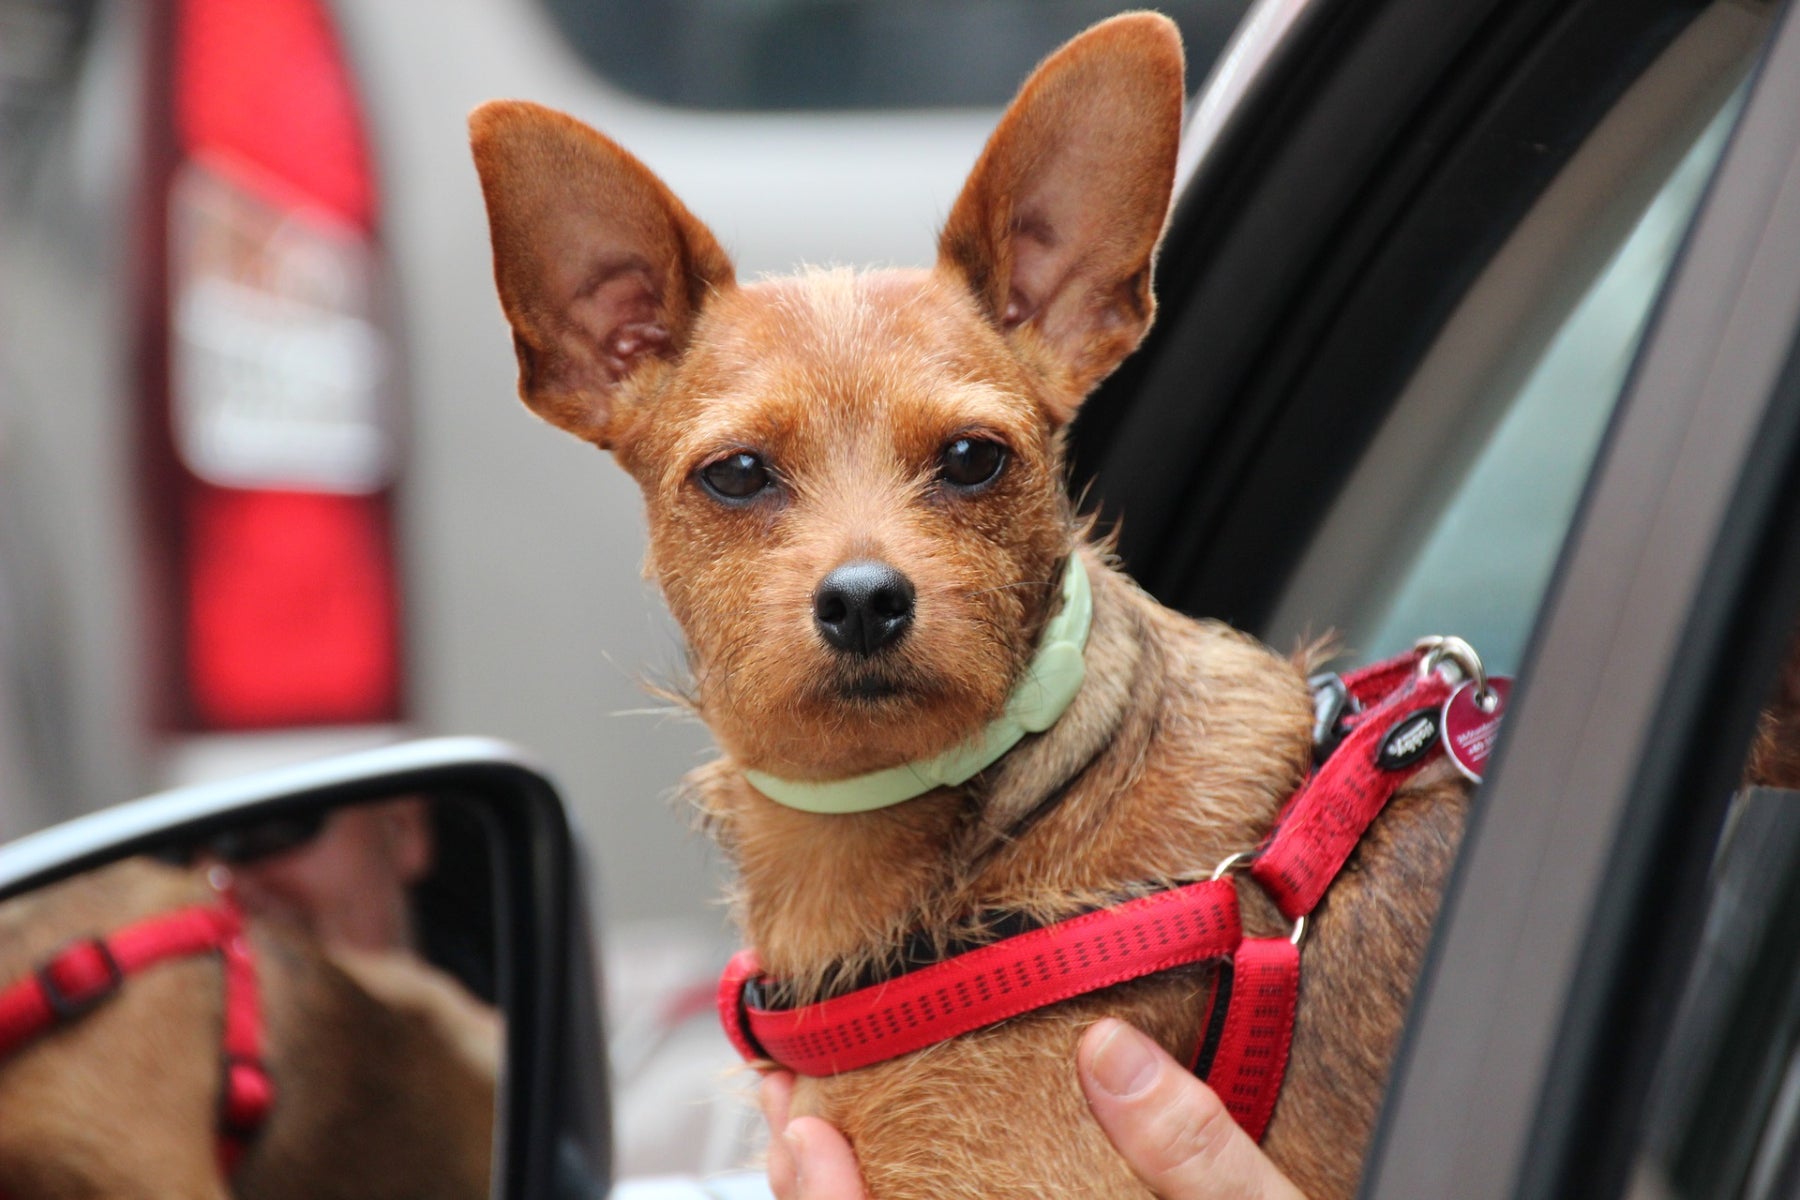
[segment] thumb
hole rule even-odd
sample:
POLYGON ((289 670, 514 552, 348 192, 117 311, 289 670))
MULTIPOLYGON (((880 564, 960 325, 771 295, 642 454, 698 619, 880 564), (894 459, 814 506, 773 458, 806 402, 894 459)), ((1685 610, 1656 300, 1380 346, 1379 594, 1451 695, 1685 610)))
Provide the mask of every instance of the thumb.
POLYGON ((838 1131, 817 1117, 802 1117, 791 1121, 783 1135, 783 1140, 794 1161, 799 1200, 868 1200, 851 1146, 838 1131))
POLYGON ((1111 1141, 1134 1171, 1162 1200, 1305 1200, 1232 1118, 1217 1095, 1140 1031, 1110 1017, 1097 1022, 1084 1036, 1078 1051, 1078 1069, 1090 1107, 1111 1141))

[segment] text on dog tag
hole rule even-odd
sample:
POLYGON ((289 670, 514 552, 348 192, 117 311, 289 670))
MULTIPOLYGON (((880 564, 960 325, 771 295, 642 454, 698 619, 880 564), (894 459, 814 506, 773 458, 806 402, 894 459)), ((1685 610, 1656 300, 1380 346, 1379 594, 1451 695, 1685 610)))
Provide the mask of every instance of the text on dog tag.
POLYGON ((1506 677, 1487 678, 1485 692, 1477 692, 1474 681, 1467 681, 1457 688, 1446 701, 1440 723, 1446 753, 1453 765, 1472 782, 1480 783, 1495 744, 1509 697, 1512 680, 1506 677))

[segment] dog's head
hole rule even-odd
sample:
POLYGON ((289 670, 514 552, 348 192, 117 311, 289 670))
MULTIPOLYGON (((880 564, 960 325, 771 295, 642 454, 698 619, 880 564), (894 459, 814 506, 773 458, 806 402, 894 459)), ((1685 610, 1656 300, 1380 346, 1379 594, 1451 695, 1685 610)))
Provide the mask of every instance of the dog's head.
POLYGON ((723 748, 742 764, 799 779, 831 778, 933 755, 966 738, 997 714, 1032 651, 1073 541, 1059 436, 1085 394, 1135 346, 1152 320, 1151 264, 1169 201, 1184 94, 1179 36, 1165 18, 1136 13, 1100 24, 1063 47, 1032 74, 988 143, 949 215, 931 271, 819 271, 743 285, 714 237, 645 166, 611 141, 569 117, 524 102, 491 102, 471 117, 474 151, 490 215, 499 295, 514 332, 523 400, 543 418, 613 453, 642 486, 650 520, 651 569, 689 641, 699 707, 723 748))

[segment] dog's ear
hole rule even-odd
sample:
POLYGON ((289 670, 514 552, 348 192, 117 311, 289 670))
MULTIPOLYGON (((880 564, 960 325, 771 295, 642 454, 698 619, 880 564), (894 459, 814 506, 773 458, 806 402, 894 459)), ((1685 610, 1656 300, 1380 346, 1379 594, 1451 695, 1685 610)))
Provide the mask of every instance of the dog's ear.
POLYGON ((993 321, 1025 351, 1033 334, 1060 377, 1052 387, 1059 420, 1069 420, 1081 398, 1137 345, 1152 318, 1151 265, 1171 195, 1184 98, 1181 40, 1173 22, 1153 13, 1131 13, 1097 24, 1056 51, 1027 80, 984 149, 949 217, 939 241, 939 266, 960 273, 993 321))
POLYGON ((695 316, 709 291, 733 284, 733 267, 713 236, 648 168, 612 141, 569 116, 528 102, 498 101, 481 105, 470 117, 472 148, 487 205, 499 298, 514 332, 522 399, 544 419, 605 448, 614 442, 621 390, 646 363, 674 358, 684 347, 695 316))

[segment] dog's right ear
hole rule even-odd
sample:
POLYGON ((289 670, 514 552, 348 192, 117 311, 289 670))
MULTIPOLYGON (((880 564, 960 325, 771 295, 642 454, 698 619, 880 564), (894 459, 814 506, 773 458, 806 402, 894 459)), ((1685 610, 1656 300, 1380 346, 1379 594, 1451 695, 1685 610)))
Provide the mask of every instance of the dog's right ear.
POLYGON ((733 284, 733 267, 713 236, 648 168, 609 139, 565 114, 517 100, 482 104, 470 117, 471 142, 489 216, 497 289, 514 334, 523 400, 544 419, 606 449, 611 447, 630 384, 647 365, 679 356, 707 292, 733 284))

